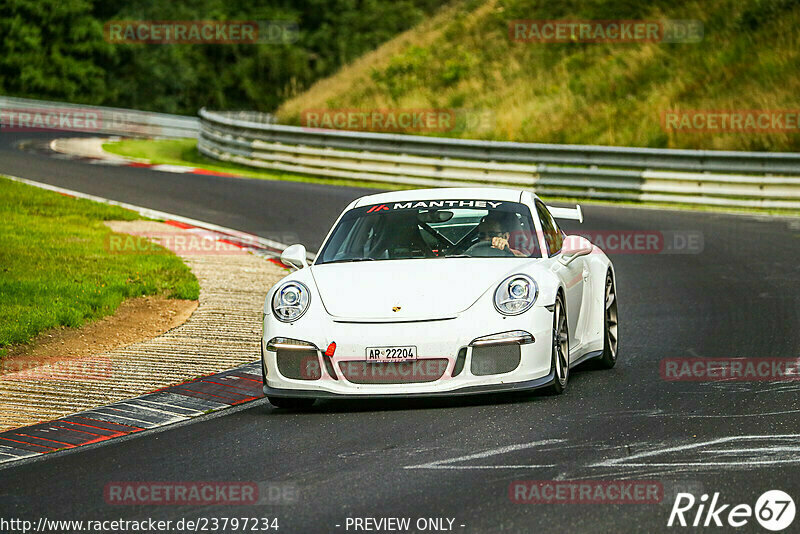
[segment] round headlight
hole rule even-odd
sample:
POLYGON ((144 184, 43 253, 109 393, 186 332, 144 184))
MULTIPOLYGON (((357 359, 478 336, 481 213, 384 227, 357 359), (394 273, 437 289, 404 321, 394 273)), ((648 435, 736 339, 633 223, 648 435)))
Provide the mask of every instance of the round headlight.
POLYGON ((506 278, 498 287, 494 296, 494 303, 497 310, 504 315, 518 315, 528 310, 535 302, 538 295, 538 287, 535 281, 526 275, 519 274, 506 278))
POLYGON ((301 293, 298 287, 291 285, 282 289, 280 297, 280 302, 288 306, 295 306, 299 302, 301 297, 301 293))
POLYGON ((272 309, 277 319, 283 322, 293 322, 300 318, 307 310, 310 302, 310 293, 307 287, 303 283, 291 281, 283 284, 275 291, 272 301, 272 309))
POLYGON ((512 298, 517 299, 522 299, 526 297, 530 289, 530 285, 526 280, 522 279, 516 279, 509 284, 509 294, 512 298))

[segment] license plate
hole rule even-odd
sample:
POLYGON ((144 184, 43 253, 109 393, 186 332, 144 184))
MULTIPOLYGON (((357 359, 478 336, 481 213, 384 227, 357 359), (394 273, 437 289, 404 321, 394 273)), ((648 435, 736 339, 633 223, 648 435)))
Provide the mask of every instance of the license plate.
POLYGON ((393 362, 412 361, 417 359, 417 350, 416 346, 389 346, 385 347, 366 347, 366 360, 369 362, 393 362))

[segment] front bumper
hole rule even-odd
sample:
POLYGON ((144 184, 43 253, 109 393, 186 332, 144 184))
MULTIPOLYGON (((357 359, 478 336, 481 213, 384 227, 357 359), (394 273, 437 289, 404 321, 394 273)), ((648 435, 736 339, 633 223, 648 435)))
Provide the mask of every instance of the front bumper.
MULTIPOLYGON (((326 314, 302 319, 292 324, 283 323, 265 314, 262 344, 263 363, 266 370, 265 394, 274 397, 341 398, 446 396, 527 390, 545 386, 552 382, 552 314, 545 307, 536 307, 518 316, 465 314, 449 319, 428 321, 371 323, 338 321, 326 314), (510 370, 506 367, 497 372, 475 365, 478 361, 486 362, 487 348, 477 349, 469 345, 475 338, 516 330, 528 332, 534 337, 534 342, 518 345, 518 363, 510 370), (313 344, 313 349, 306 352, 305 364, 313 363, 314 375, 288 377, 278 364, 278 352, 267 348, 268 341, 277 337, 295 339, 313 344), (400 372, 383 372, 375 363, 364 363, 367 347, 416 345, 418 354, 416 368, 399 366, 400 372), (327 361, 323 353, 332 341, 336 343, 335 355, 327 361)), ((509 346, 495 345, 491 349, 509 346)))

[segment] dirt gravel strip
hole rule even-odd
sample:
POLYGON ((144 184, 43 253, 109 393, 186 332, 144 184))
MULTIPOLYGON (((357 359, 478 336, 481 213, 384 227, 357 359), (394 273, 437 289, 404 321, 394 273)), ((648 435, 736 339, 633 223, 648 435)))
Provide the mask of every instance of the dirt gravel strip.
MULTIPOLYGON (((188 264, 200 283, 199 306, 186 323, 150 340, 60 365, 28 369, 0 375, 0 431, 49 420, 136 396, 201 376, 232 368, 258 359, 263 300, 270 287, 286 274, 286 269, 220 239, 224 245, 215 247, 213 252, 186 247, 174 251, 188 264)), ((171 420, 185 416, 184 411, 204 411, 253 397, 251 386, 245 396, 195 392, 197 406, 188 408, 177 405, 167 410, 152 407, 146 411, 151 417, 118 418, 117 422, 124 425, 138 423, 144 428, 154 414, 162 414, 154 418, 171 420)), ((180 235, 187 241, 200 230, 150 221, 119 221, 108 223, 117 232, 158 238, 180 235)), ((7 447, 20 447, 28 451, 48 446, 44 441, 21 437, 12 442, 4 433, 0 439, 0 461, 11 458, 7 447)), ((260 371, 256 370, 258 386, 256 395, 260 397, 260 371)), ((64 442, 56 440, 48 445, 62 447, 64 442)))

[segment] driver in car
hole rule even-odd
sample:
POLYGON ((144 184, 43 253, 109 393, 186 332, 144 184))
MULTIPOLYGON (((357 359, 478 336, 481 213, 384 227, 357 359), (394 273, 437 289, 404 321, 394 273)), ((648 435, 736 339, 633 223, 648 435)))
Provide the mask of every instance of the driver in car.
POLYGON ((511 248, 509 242, 510 232, 506 230, 511 226, 508 224, 504 224, 506 218, 494 212, 491 212, 481 220, 478 226, 478 231, 480 242, 490 242, 492 248, 499 250, 507 250, 517 257, 526 257, 529 255, 524 252, 511 248))

